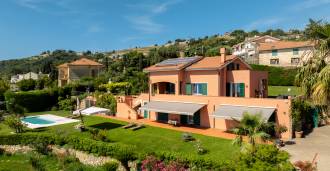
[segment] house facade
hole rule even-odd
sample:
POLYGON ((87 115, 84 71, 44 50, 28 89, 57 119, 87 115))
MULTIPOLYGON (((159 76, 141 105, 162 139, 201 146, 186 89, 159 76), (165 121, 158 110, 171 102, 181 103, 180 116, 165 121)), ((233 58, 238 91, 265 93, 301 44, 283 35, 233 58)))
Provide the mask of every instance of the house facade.
POLYGON ((40 72, 41 73, 29 72, 25 74, 19 74, 11 76, 10 84, 11 82, 11 84, 15 84, 19 82, 20 81, 30 79, 36 80, 40 79, 44 77, 49 77, 49 75, 48 74, 44 74, 40 72))
POLYGON ((61 87, 73 81, 79 80, 84 77, 97 77, 101 71, 103 67, 103 65, 99 63, 89 59, 85 58, 81 58, 81 59, 74 61, 70 63, 65 63, 57 67, 58 69, 58 86, 61 87))
POLYGON ((226 55, 225 49, 221 49, 221 56, 213 57, 192 57, 169 59, 149 67, 144 70, 149 76, 149 93, 142 94, 135 98, 122 100, 117 104, 117 116, 132 119, 144 118, 154 121, 168 123, 174 122, 181 125, 208 128, 213 128, 228 131, 237 126, 244 113, 256 114, 259 113, 265 120, 274 122, 280 125, 287 126, 288 131, 281 136, 285 138, 291 138, 290 99, 272 99, 266 98, 268 93, 267 89, 268 73, 259 71, 253 71, 249 65, 240 58, 234 55, 226 55))
POLYGON ((286 67, 290 67, 301 66, 303 63, 303 61, 307 61, 312 55, 313 45, 311 42, 303 42, 281 41, 277 41, 279 42, 264 43, 260 43, 258 47, 259 60, 259 64, 264 65, 277 66, 286 67))
POLYGON ((260 43, 264 43, 275 42, 280 41, 280 39, 267 35, 263 36, 256 36, 251 38, 247 38, 245 41, 240 43, 233 46, 233 55, 239 56, 240 57, 250 64, 257 64, 259 63, 258 58, 258 44, 260 43))
POLYGON ((250 38, 243 42, 233 46, 233 54, 241 57, 245 61, 250 64, 256 64, 273 66, 290 67, 294 67, 302 65, 302 62, 305 61, 311 57, 311 52, 313 48, 313 44, 311 42, 303 41, 282 41, 279 39, 267 35, 265 36, 250 38))

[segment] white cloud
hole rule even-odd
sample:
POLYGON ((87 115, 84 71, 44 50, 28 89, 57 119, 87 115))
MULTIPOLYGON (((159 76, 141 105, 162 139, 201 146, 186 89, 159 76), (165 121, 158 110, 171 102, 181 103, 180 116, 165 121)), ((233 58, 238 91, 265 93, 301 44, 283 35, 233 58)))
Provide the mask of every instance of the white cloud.
POLYGON ((146 3, 142 4, 128 4, 127 6, 133 9, 134 10, 138 11, 138 14, 127 16, 124 17, 132 24, 132 27, 141 32, 147 34, 155 34, 159 33, 163 31, 164 25, 161 24, 157 22, 155 18, 159 15, 166 12, 169 8, 169 7, 178 3, 182 1, 183 0, 170 0, 160 3, 154 3, 154 2, 147 4, 146 3))
POLYGON ((275 25, 280 23, 281 22, 285 21, 285 19, 279 18, 270 18, 266 19, 267 18, 263 19, 259 19, 255 21, 254 21, 246 26, 245 25, 244 29, 249 30, 264 28, 268 28, 275 25))
POLYGON ((292 7, 293 9, 298 10, 303 10, 316 7, 323 5, 325 5, 330 4, 330 0, 303 0, 305 1, 301 1, 301 2, 296 4, 293 6, 292 7))

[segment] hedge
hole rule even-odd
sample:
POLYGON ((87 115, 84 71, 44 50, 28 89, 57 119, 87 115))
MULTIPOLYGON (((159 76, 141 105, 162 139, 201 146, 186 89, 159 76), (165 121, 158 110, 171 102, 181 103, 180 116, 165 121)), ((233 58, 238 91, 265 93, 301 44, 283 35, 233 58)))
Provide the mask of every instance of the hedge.
MULTIPOLYGON (((57 91, 47 90, 34 90, 36 91, 20 92, 13 92, 7 91, 5 94, 5 100, 9 102, 13 102, 13 101, 18 105, 22 106, 23 107, 28 111, 26 112, 37 112, 41 111, 50 110, 52 106, 56 105, 58 100, 58 95, 57 91)), ((9 105, 11 104, 6 104, 9 105)))
POLYGON ((261 65, 257 65, 251 64, 251 68, 252 66, 253 70, 262 71, 268 71, 268 84, 272 86, 293 86, 294 84, 295 77, 297 73, 297 68, 291 68, 277 67, 261 65))
POLYGON ((209 158, 205 158, 193 155, 189 155, 180 153, 170 152, 142 153, 137 153, 134 146, 117 143, 110 143, 99 141, 94 140, 86 138, 82 138, 78 136, 60 136, 55 134, 43 133, 25 133, 21 134, 0 135, 0 144, 5 145, 20 145, 18 144, 27 145, 37 143, 44 143, 63 146, 64 145, 68 145, 74 149, 91 153, 101 156, 109 156, 118 160, 122 162, 123 164, 133 160, 139 159, 142 160, 149 155, 153 155, 164 161, 171 161, 175 160, 179 161, 184 164, 192 167, 199 168, 217 170, 228 170, 225 168, 230 168, 228 162, 219 161, 209 158))

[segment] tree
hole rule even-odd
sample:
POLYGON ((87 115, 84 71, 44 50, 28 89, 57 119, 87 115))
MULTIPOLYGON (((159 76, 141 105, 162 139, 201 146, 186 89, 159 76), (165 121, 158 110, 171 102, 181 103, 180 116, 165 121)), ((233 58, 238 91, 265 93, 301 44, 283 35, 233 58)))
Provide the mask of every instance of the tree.
POLYGON ((9 82, 7 82, 4 80, 0 79, 0 101, 3 101, 4 99, 4 94, 10 87, 8 83, 9 82))
MULTIPOLYGON (((233 144, 236 144, 242 146, 243 144, 243 136, 247 136, 248 138, 248 142, 251 147, 252 152, 254 152, 256 147, 256 143, 258 139, 260 139, 264 141, 268 139, 271 136, 262 130, 266 127, 266 123, 265 122, 262 118, 261 114, 256 114, 252 115, 248 113, 244 113, 242 118, 238 127, 234 128, 233 131, 237 136, 236 137, 233 141, 233 144)), ((246 147, 248 146, 243 146, 246 147)))
POLYGON ((12 129, 14 129, 16 133, 21 133, 23 132, 24 124, 21 122, 20 117, 12 115, 13 116, 10 116, 6 117, 5 122, 5 124, 9 126, 12 129))
POLYGON ((22 80, 17 83, 17 85, 21 91, 26 91, 35 90, 36 86, 36 81, 32 79, 25 79, 27 80, 22 80))
POLYGON ((112 94, 108 93, 104 93, 101 95, 97 94, 96 96, 97 96, 96 106, 104 108, 110 109, 111 114, 117 113, 116 112, 116 107, 117 103, 115 98, 112 94))
POLYGON ((305 30, 306 36, 313 42, 315 46, 312 52, 312 57, 307 60, 299 70, 295 80, 297 85, 301 87, 305 96, 315 104, 321 106, 325 114, 329 115, 330 107, 330 65, 325 62, 330 60, 330 24, 319 21, 310 20, 310 22, 305 30))

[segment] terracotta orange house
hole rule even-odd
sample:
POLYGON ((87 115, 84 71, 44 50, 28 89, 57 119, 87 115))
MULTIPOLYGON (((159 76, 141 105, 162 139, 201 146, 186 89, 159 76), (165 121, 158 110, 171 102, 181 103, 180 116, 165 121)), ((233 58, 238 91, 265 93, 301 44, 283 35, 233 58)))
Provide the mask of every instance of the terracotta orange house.
MULTIPOLYGON (((291 99, 273 99, 267 98, 267 92, 268 72, 253 71, 250 66, 237 56, 227 55, 224 47, 220 51, 221 56, 213 57, 190 57, 170 59, 163 61, 144 70, 149 76, 149 93, 140 95, 131 102, 130 106, 138 108, 137 118, 141 117, 152 120, 161 122, 170 123, 174 122, 184 126, 190 126, 212 128, 223 130, 229 130, 237 125, 245 112, 252 114, 260 113, 266 121, 272 121, 279 125, 283 125, 287 127, 288 131, 282 134, 282 138, 291 139, 291 126, 290 111, 291 99)), ((120 104, 118 110, 118 117, 125 117, 124 113, 134 113, 134 111, 126 111, 120 104)))

